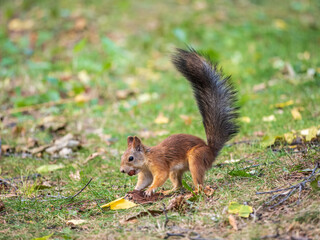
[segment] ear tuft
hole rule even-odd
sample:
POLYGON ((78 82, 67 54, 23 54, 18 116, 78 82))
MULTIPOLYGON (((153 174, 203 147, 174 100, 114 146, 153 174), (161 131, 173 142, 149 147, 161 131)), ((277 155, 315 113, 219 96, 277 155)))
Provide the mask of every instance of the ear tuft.
POLYGON ((129 136, 127 139, 128 148, 130 146, 131 146, 134 140, 134 137, 133 136, 129 136))
POLYGON ((141 151, 142 147, 141 149, 142 144, 141 140, 136 136, 134 136, 133 142, 133 146, 137 151, 141 151))

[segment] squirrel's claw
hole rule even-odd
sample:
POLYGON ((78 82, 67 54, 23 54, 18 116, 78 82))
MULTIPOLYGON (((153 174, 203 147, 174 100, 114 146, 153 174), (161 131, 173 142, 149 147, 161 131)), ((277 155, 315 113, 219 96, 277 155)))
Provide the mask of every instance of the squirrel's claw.
POLYGON ((144 196, 147 197, 149 197, 153 194, 155 190, 153 189, 148 189, 144 192, 144 196))

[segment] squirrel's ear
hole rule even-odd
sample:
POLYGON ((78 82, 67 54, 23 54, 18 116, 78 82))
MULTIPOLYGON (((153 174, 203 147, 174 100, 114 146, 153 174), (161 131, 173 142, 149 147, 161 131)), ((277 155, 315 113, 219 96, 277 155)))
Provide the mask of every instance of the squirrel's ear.
POLYGON ((137 151, 141 151, 141 147, 142 143, 140 139, 139 138, 135 136, 133 140, 133 146, 137 151))
POLYGON ((134 140, 134 137, 130 136, 127 138, 127 141, 128 147, 131 146, 134 140))

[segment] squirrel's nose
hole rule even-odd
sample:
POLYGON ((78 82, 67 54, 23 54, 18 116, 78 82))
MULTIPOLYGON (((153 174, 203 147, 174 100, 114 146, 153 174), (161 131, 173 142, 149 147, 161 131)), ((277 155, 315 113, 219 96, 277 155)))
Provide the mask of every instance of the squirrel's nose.
POLYGON ((121 172, 124 173, 126 172, 122 169, 121 172))

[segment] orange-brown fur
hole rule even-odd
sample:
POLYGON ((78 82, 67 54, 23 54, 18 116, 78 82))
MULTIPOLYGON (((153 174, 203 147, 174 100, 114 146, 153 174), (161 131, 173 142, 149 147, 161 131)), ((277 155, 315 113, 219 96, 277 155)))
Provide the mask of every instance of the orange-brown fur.
POLYGON ((138 182, 135 188, 137 190, 141 190, 148 187, 146 194, 149 195, 165 183, 165 182, 169 177, 173 185, 175 190, 182 186, 182 176, 184 172, 190 170, 195 187, 203 186, 205 171, 210 168, 215 157, 209 146, 201 139, 195 136, 184 134, 176 134, 170 136, 154 147, 148 147, 143 145, 138 137, 128 137, 128 148, 122 157, 120 171, 128 173, 134 169, 138 174, 138 182), (143 158, 133 155, 140 151, 143 158), (131 163, 128 160, 130 156, 135 156, 131 163))

